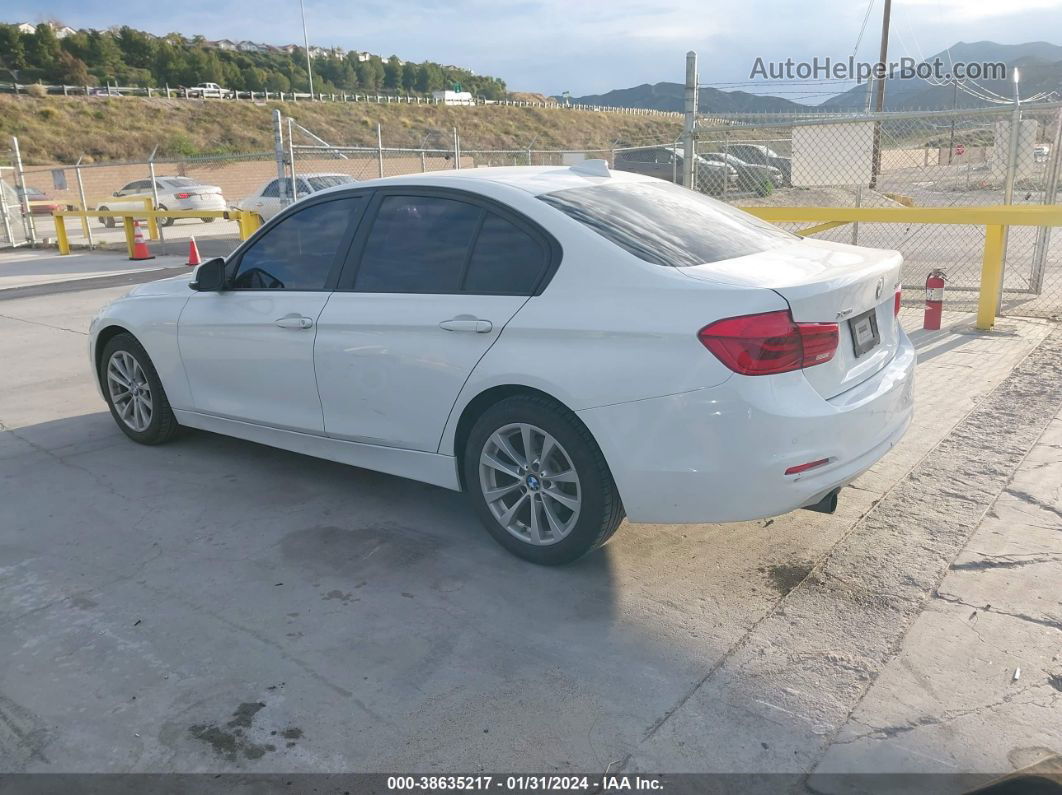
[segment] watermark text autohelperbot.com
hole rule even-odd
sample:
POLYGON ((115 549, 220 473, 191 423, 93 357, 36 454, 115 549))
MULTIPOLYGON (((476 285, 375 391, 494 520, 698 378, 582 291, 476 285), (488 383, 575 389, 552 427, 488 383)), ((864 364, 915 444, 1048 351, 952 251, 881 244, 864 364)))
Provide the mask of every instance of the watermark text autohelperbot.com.
POLYGON ((939 58, 919 62, 907 56, 891 63, 856 61, 854 57, 836 60, 828 56, 823 58, 817 56, 808 61, 798 61, 791 58, 780 61, 767 61, 757 56, 750 73, 750 79, 780 80, 813 79, 855 80, 861 83, 873 79, 933 79, 946 81, 970 79, 979 80, 1005 80, 1007 76, 1007 64, 1000 62, 953 62, 945 63, 939 58))

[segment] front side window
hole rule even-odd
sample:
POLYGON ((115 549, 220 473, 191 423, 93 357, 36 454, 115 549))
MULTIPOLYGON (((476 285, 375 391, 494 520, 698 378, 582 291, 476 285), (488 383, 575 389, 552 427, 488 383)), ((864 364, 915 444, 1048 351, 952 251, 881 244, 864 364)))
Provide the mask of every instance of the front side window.
POLYGON ((663 266, 684 267, 745 256, 800 240, 796 236, 728 205, 693 191, 665 182, 656 180, 647 182, 626 182, 567 189, 538 196, 541 200, 642 260, 663 266))
POLYGON ((340 247, 352 223, 356 221, 363 200, 359 197, 351 197, 310 205, 285 218, 262 234, 241 256, 231 284, 234 289, 321 290, 325 288, 340 247))
POLYGON ((382 199, 372 228, 367 238, 355 279, 354 289, 361 292, 450 294, 460 292, 461 281, 470 248, 484 212, 480 207, 460 201, 432 196, 387 196, 382 199))

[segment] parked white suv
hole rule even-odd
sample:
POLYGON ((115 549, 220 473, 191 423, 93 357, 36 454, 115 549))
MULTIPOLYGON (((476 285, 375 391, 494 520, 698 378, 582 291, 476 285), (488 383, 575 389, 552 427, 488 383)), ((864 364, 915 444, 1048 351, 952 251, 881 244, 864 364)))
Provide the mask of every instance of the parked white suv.
POLYGON ((626 514, 633 522, 684 523, 750 520, 809 506, 832 512, 838 489, 874 464, 901 438, 911 420, 915 351, 897 319, 901 254, 798 237, 720 202, 648 176, 609 171, 602 160, 574 166, 466 169, 369 181, 319 192, 287 208, 226 259, 210 259, 191 274, 141 285, 93 318, 89 360, 118 428, 136 442, 159 445, 185 425, 468 492, 473 508, 495 540, 517 555, 544 565, 569 562, 606 541, 626 514))
MULTIPOLYGON (((190 178, 177 176, 160 176, 155 179, 158 193, 159 210, 225 210, 228 206, 220 187, 202 184, 190 178)), ((119 211, 144 208, 144 198, 153 198, 150 178, 128 183, 113 194, 114 198, 97 206, 97 210, 106 211, 119 211)), ((111 217, 100 217, 99 220, 104 226, 113 227, 118 219, 111 217)), ((160 222, 164 225, 172 225, 175 219, 166 219, 160 222)), ((204 217, 203 221, 209 223, 216 219, 213 217, 204 217)))

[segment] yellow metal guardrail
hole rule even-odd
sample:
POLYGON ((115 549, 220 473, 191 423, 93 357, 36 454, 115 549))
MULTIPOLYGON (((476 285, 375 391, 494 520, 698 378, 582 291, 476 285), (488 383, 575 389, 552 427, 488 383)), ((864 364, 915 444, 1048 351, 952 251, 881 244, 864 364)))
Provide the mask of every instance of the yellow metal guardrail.
POLYGON ((219 218, 238 221, 240 240, 246 240, 262 225, 262 218, 256 213, 232 209, 228 210, 198 210, 178 211, 154 209, 152 199, 146 197, 143 209, 107 210, 72 209, 57 211, 52 214, 55 225, 57 242, 60 255, 70 254, 70 245, 66 227, 66 218, 71 217, 79 218, 83 227, 87 225, 89 218, 109 218, 122 219, 126 243, 130 258, 133 256, 134 236, 134 219, 147 219, 149 237, 153 240, 159 240, 158 219, 197 218, 219 218))
POLYGON ((993 327, 1002 287, 1003 248, 1006 228, 1010 226, 1062 226, 1062 205, 1016 206, 1000 205, 970 207, 893 207, 879 208, 823 207, 746 207, 742 209, 762 219, 773 222, 819 222, 814 226, 801 230, 797 234, 807 236, 846 224, 860 222, 977 225, 986 227, 976 327, 986 331, 993 327))

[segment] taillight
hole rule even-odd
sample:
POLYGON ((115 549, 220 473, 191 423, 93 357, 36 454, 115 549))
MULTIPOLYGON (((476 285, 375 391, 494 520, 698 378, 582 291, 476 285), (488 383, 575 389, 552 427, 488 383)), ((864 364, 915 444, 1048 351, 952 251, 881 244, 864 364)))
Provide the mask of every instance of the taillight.
POLYGON ((187 199, 192 197, 192 193, 185 192, 175 193, 176 198, 181 199, 187 199))
POLYGON ((902 291, 899 287, 895 292, 894 307, 894 315, 898 316, 901 309, 902 291))
POLYGON ((832 359, 838 347, 839 331, 837 323, 795 323, 787 310, 728 318, 710 324, 697 333, 702 344, 730 369, 743 375, 765 375, 787 372, 824 363, 832 359))

